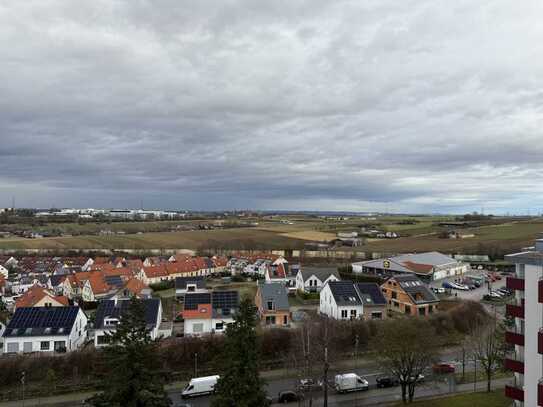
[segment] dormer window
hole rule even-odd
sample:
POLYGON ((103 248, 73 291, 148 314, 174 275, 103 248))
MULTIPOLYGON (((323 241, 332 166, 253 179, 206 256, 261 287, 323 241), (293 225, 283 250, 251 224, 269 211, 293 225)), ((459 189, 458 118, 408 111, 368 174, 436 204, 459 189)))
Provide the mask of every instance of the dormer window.
POLYGON ((273 311, 275 309, 274 302, 271 300, 267 302, 267 310, 269 311, 273 311))

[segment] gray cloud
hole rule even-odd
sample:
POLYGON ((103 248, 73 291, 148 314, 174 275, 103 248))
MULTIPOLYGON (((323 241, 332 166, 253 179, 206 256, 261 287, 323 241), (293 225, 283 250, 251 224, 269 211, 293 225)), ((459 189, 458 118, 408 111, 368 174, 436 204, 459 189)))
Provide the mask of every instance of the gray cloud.
POLYGON ((543 93, 539 86, 543 78, 541 4, 527 1, 520 6, 507 1, 456 2, 438 1, 229 1, 97 1, 74 4, 68 1, 7 1, 0 3, 0 206, 9 204, 13 194, 22 206, 137 206, 142 198, 148 206, 202 208, 271 208, 424 211, 465 211, 484 207, 499 212, 540 208, 543 202, 537 182, 543 173, 541 136, 543 93))

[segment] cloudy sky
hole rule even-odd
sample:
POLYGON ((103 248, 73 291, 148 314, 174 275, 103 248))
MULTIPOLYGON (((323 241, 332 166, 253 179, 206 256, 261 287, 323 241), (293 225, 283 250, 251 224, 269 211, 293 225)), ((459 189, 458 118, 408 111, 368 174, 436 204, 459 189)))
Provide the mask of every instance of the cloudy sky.
POLYGON ((492 211, 496 213, 538 211, 543 207, 543 1, 449 0, 262 1, 100 0, 88 1, 0 0, 0 206, 9 206, 14 195, 18 206, 43 207, 139 207, 141 200, 147 208, 229 209, 233 208, 434 212, 492 211))

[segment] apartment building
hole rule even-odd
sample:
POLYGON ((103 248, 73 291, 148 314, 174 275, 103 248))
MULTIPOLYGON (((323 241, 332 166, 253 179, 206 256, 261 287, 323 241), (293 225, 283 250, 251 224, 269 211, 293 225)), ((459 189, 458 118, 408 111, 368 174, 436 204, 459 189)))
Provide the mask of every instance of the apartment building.
POLYGON ((515 302, 506 305, 506 314, 515 318, 515 326, 507 330, 505 334, 507 343, 514 345, 514 352, 506 356, 505 366, 514 372, 514 380, 505 387, 505 394, 514 401, 514 406, 543 406, 543 266, 543 239, 538 239, 534 248, 527 251, 506 256, 506 260, 515 264, 515 275, 507 278, 506 284, 508 288, 515 290, 515 302))

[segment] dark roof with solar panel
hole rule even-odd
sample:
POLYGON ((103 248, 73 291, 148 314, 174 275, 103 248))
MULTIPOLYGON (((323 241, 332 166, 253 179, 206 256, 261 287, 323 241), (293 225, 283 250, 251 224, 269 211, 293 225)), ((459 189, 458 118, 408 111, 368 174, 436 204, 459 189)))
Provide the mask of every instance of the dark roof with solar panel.
POLYGON ((355 283, 356 288, 362 301, 363 305, 385 305, 387 302, 381 290, 380 286, 376 283, 355 283))
POLYGON ((202 288, 206 288, 206 281, 203 276, 195 276, 193 277, 177 277, 175 280, 175 288, 178 289, 186 289, 188 283, 189 284, 196 284, 197 288, 202 289, 202 288))
MULTIPOLYGON (((113 318, 120 319, 122 315, 128 308, 131 300, 104 300, 99 303, 96 313, 95 322, 95 329, 104 329, 104 319, 109 318, 113 318)), ((160 324, 161 321, 158 321, 158 316, 160 303, 160 299, 156 298, 150 299, 143 299, 145 311, 145 319, 148 327, 160 324)))
POLYGON ((412 300, 415 304, 421 304, 433 302, 439 302, 439 300, 434 293, 430 290, 426 284, 422 282, 419 278, 413 275, 396 275, 392 277, 400 286, 407 294, 412 300))
POLYGON ((17 308, 3 335, 5 337, 32 336, 69 335, 79 312, 79 306, 69 306, 67 307, 25 307, 17 308))
POLYGON ((346 305, 360 305, 361 301, 352 281, 330 281, 328 285, 335 300, 337 305, 341 306, 346 305))
POLYGON ((212 303, 213 315, 216 319, 218 317, 229 316, 233 314, 238 311, 239 305, 239 293, 236 291, 213 291, 212 294, 212 303))
POLYGON ((211 304, 211 293, 186 293, 184 300, 184 310, 197 310, 199 304, 211 304))
POLYGON ((111 275, 109 276, 105 276, 104 279, 107 285, 118 288, 120 288, 124 286, 123 280, 122 280, 121 276, 117 275, 111 275))

